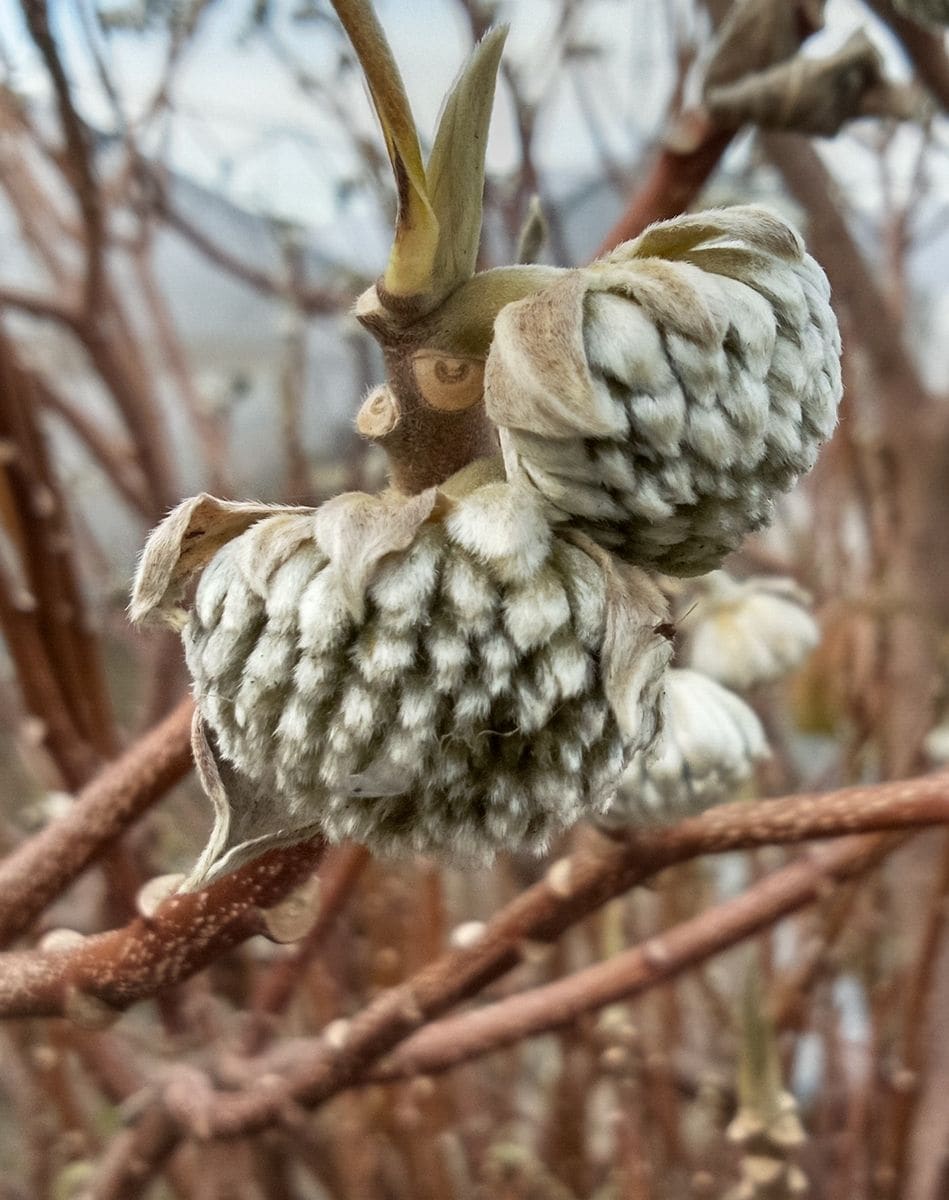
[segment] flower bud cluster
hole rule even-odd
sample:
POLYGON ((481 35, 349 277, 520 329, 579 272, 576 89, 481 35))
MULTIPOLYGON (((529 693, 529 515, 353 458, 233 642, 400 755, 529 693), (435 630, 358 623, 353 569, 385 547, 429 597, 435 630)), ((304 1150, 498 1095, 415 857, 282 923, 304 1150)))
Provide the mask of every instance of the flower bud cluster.
MULTIPOLYGON (((672 648, 662 627, 666 603, 657 586, 636 568, 618 567, 596 545, 555 533, 532 492, 506 481, 480 485, 462 498, 344 495, 316 510, 268 512, 211 553, 182 631, 198 709, 197 758, 210 795, 218 797, 218 823, 200 876, 206 880, 269 847, 319 832, 332 839, 353 838, 379 849, 484 858, 503 846, 542 850, 558 830, 605 808, 632 753, 650 746, 658 731, 663 680, 672 648)), ((175 609, 177 564, 209 538, 205 499, 200 519, 174 513, 146 547, 137 595, 139 617, 175 609)))
POLYGON ((751 706, 738 693, 773 682, 798 668, 819 639, 818 627, 808 607, 808 596, 790 580, 778 578, 751 578, 740 582, 718 570, 682 589, 679 604, 686 611, 680 623, 682 664, 667 672, 663 731, 651 750, 635 753, 604 823, 610 826, 664 822, 695 814, 717 803, 736 798, 753 778, 756 766, 770 755, 763 727, 751 706))
MULTIPOLYGON (((484 405, 498 430, 503 456, 477 460, 426 491, 342 494, 318 509, 227 503, 202 495, 180 505, 148 540, 133 594, 132 619, 164 618, 181 629, 196 698, 195 755, 202 781, 217 810, 214 832, 192 883, 202 882, 272 847, 316 835, 355 839, 380 850, 487 859, 499 848, 543 850, 558 830, 607 810, 622 778, 613 820, 665 820, 725 798, 748 779, 767 745, 756 715, 728 687, 746 688, 790 670, 813 642, 816 630, 793 585, 713 576, 694 586, 705 615, 686 624, 684 669, 670 670, 672 625, 656 574, 701 575, 768 519, 774 496, 812 466, 818 447, 833 429, 840 392, 839 342, 824 275, 786 224, 760 209, 735 208, 665 222, 586 269, 524 278, 498 309, 484 367, 484 405)), ((460 287, 422 325, 437 348, 389 339, 390 385, 409 399, 400 445, 412 451, 411 430, 425 429, 437 461, 453 419, 482 403, 464 321, 483 326, 495 298, 489 272, 460 287), (452 362, 463 349, 464 406, 433 404, 424 365, 452 362)), ((502 271, 501 295, 515 286, 502 271)))
POLYGON ((660 223, 588 268, 567 272, 555 285, 504 308, 498 316, 485 379, 487 411, 501 430, 509 472, 528 481, 548 502, 558 518, 584 531, 623 558, 674 575, 698 575, 716 567, 745 535, 769 522, 774 498, 813 466, 819 446, 833 431, 841 392, 838 333, 824 273, 788 225, 763 209, 737 206, 660 223))

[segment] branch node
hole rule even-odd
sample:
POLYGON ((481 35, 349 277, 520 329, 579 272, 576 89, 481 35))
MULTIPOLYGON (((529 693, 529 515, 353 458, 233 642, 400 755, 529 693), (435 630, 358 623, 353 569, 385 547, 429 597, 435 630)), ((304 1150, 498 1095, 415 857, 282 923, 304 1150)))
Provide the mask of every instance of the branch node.
POLYGON ((145 920, 150 920, 164 901, 177 892, 180 886, 185 881, 185 876, 180 873, 158 875, 148 880, 136 893, 136 907, 138 911, 145 920))
POLYGON ((320 907, 320 879, 314 874, 275 906, 261 911, 264 933, 271 940, 280 944, 296 942, 306 935, 315 921, 320 907))
POLYGON ((333 1050, 340 1051, 344 1048, 349 1036, 351 1022, 343 1017, 328 1023, 323 1032, 323 1038, 328 1046, 333 1050))
POLYGON ((67 990, 63 1006, 63 1016, 80 1028, 91 1031, 101 1031, 113 1025, 121 1015, 121 1010, 114 1008, 99 997, 72 986, 67 990))
POLYGON ((67 928, 54 928, 45 933, 38 943, 38 948, 43 952, 61 952, 75 950, 85 941, 84 935, 75 930, 67 928))
POLYGON ((548 886, 555 895, 561 898, 568 898, 572 891, 573 883, 572 879, 573 863, 569 857, 565 857, 556 861, 548 870, 545 877, 548 886))

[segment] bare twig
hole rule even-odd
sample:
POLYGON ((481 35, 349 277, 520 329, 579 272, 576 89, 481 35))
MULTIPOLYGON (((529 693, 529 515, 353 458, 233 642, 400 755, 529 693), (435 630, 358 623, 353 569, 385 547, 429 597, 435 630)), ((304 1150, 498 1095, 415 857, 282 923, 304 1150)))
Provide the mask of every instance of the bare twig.
POLYGON ((261 980, 255 996, 255 1010, 262 1014, 277 1014, 285 1010, 296 986, 322 946, 329 931, 370 860, 368 852, 363 846, 348 845, 337 849, 328 857, 320 878, 320 905, 316 920, 291 957, 278 961, 261 980))
POLYGON ((886 1150, 887 1164, 896 1180, 904 1180, 909 1170, 913 1125, 927 1072, 926 1036, 932 1019, 934 983, 940 949, 949 912, 949 839, 943 845, 940 867, 930 898, 917 953, 906 981, 898 1052, 901 1060, 894 1066, 900 1078, 890 1097, 887 1125, 888 1137, 886 1150))
POLYGON ((0 1011, 8 1015, 64 1015, 94 1027, 110 1014, 185 980, 251 935, 267 931, 262 911, 275 906, 312 872, 322 852, 323 842, 311 841, 268 853, 200 892, 172 895, 150 917, 140 917, 122 929, 84 939, 74 950, 12 953, 0 957, 0 1011))
POLYGON ((602 844, 553 863, 543 881, 523 892, 492 919, 474 946, 449 952, 401 984, 384 992, 329 1040, 319 1039, 305 1047, 295 1044, 275 1057, 273 1083, 236 1094, 205 1097, 185 1107, 204 1131, 223 1136, 265 1127, 290 1100, 314 1106, 358 1080, 376 1060, 435 1016, 476 993, 520 962, 537 942, 549 942, 600 905, 669 866, 697 856, 778 842, 788 843, 846 833, 888 830, 949 820, 949 780, 942 774, 927 778, 759 803, 725 805, 663 831, 644 832, 615 845, 602 844))
POLYGON ((812 250, 828 274, 835 303, 850 319, 849 324, 874 367, 874 384, 882 400, 886 426, 888 465, 887 478, 895 520, 883 582, 890 593, 884 685, 892 696, 880 736, 885 772, 893 777, 911 772, 917 764, 921 740, 932 723, 931 706, 936 685, 937 631, 934 623, 920 618, 920 612, 944 612, 947 599, 944 564, 949 562, 949 538, 941 511, 934 520, 933 497, 936 481, 944 476, 945 441, 941 411, 927 391, 873 275, 855 243, 837 199, 835 182, 815 151, 802 137, 769 133, 763 136, 764 148, 809 216, 808 239, 812 250))
POLYGON ((690 206, 717 166, 735 135, 733 131, 721 131, 702 113, 689 113, 688 122, 691 134, 689 147, 663 146, 652 164, 646 177, 637 187, 625 211, 606 235, 595 256, 603 255, 620 244, 637 236, 651 223, 676 216, 690 206))
POLYGON ((402 1044, 368 1076, 376 1082, 436 1073, 518 1041, 569 1025, 582 1015, 621 1000, 629 1000, 748 937, 820 897, 830 882, 851 878, 877 861, 880 837, 851 839, 771 874, 737 898, 718 905, 628 951, 555 982, 523 992, 473 1013, 461 1015, 431 1024, 402 1044))
POLYGON ((82 319, 77 308, 70 303, 22 288, 6 285, 0 288, 0 307, 8 307, 40 319, 50 320, 76 331, 82 319))
POLYGON ((190 738, 191 702, 189 698, 115 762, 106 767, 77 797, 70 812, 23 844, 0 864, 0 944, 6 944, 30 927, 43 908, 64 890, 96 857, 99 853, 189 770, 191 762, 190 738))
MULTIPOLYGON (((254 267, 226 247, 215 241, 202 229, 172 205, 168 198, 160 193, 157 211, 166 224, 177 232, 212 263, 254 289, 266 295, 281 297, 286 295, 286 286, 280 279, 254 267)), ((346 311, 351 301, 351 293, 309 286, 298 288, 293 297, 294 304, 306 315, 315 315, 346 311)))
POLYGON ((38 398, 44 407, 58 416, 76 435, 116 489, 136 513, 149 514, 150 506, 141 471, 136 465, 134 452, 130 444, 111 441, 86 410, 71 403, 46 381, 36 378, 35 385, 38 398))
POLYGON ((919 77, 936 98, 943 109, 949 111, 949 58, 946 53, 944 35, 935 28, 929 29, 897 12, 890 0, 865 0, 868 6, 884 21, 889 25, 902 44, 913 64, 919 77))
POLYGON ((64 170, 73 187, 85 229, 86 272, 85 281, 85 309, 89 315, 98 309, 102 279, 105 236, 105 220, 88 131, 75 109, 70 88, 57 46, 50 29, 46 0, 24 0, 22 7, 30 33, 44 61, 53 85, 66 146, 64 170))

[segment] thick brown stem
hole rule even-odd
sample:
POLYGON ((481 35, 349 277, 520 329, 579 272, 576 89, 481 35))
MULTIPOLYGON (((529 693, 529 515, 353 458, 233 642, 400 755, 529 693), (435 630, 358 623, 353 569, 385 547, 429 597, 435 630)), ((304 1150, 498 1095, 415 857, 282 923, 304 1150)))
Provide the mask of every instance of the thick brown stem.
POLYGON ((473 408, 459 413, 429 413, 419 408, 404 410, 393 431, 377 441, 387 454, 392 485, 399 491, 411 495, 439 485, 476 459, 498 454, 497 433, 487 417, 482 403, 473 408))
POLYGON ((267 853, 201 892, 177 894, 164 902, 152 916, 138 918, 126 927, 85 939, 73 950, 5 954, 0 969, 0 1010, 11 1016, 27 1014, 70 1017, 80 1024, 95 1025, 107 1018, 110 1009, 120 1010, 189 978, 232 947, 267 928, 261 911, 275 906, 311 874, 322 853, 323 842, 313 841, 267 853))

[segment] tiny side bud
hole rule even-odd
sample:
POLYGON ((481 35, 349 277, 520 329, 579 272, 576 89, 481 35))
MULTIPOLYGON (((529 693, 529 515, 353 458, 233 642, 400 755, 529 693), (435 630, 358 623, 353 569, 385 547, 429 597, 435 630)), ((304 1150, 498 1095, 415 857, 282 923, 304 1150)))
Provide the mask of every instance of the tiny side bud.
POLYGON ((261 912, 265 930, 265 935, 279 943, 288 943, 300 940, 312 927, 319 908, 320 890, 319 876, 313 875, 278 904, 261 912))
POLYGON ((148 920, 154 916, 161 904, 178 890, 186 877, 180 873, 170 873, 153 877, 145 882, 136 894, 136 907, 141 916, 148 920))
POLYGON ((359 410, 355 421, 357 430, 362 436, 372 440, 379 440, 391 434, 398 424, 400 416, 397 404, 390 391, 383 385, 371 391, 359 410))
POLYGON ((91 1031, 102 1031, 116 1022, 121 1014, 120 1010, 116 1009, 98 997, 72 986, 67 992, 63 1009, 63 1015, 79 1027, 91 1031))

